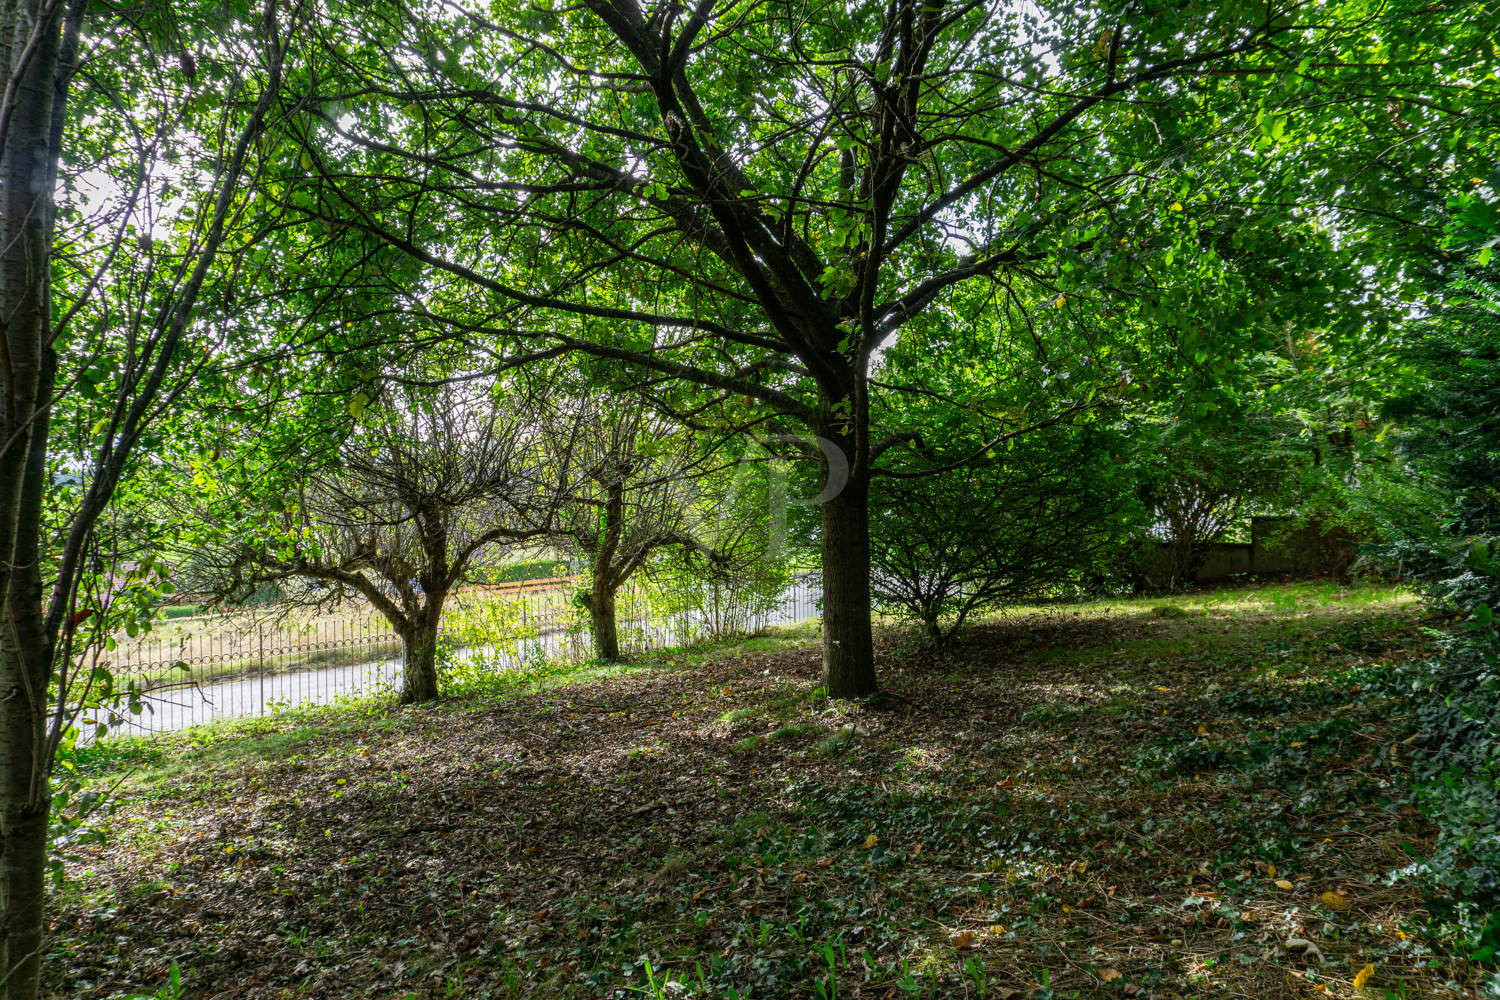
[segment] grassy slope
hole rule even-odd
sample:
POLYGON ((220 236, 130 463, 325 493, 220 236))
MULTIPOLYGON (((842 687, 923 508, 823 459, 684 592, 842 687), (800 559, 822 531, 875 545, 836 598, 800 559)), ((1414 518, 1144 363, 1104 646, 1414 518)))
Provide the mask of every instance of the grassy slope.
POLYGON ((1420 897, 1383 877, 1429 844, 1422 820, 1392 796, 1410 726, 1400 705, 1366 687, 1380 667, 1421 653, 1414 601, 1396 592, 1292 585, 1155 601, 1022 610, 969 631, 940 653, 907 650, 894 630, 880 640, 887 697, 879 708, 836 705, 819 696, 816 630, 804 627, 714 650, 682 651, 639 666, 553 678, 542 692, 493 693, 399 713, 368 705, 106 747, 81 763, 100 772, 138 763, 115 839, 86 853, 54 900, 55 938, 46 973, 57 996, 95 997, 158 986, 175 958, 191 997, 603 997, 644 980, 642 963, 707 986, 699 995, 817 996, 833 963, 837 996, 977 996, 1188 997, 1434 996, 1474 975, 1425 938, 1420 897), (1285 948, 1288 936, 1316 941, 1323 960, 1285 948), (1376 968, 1362 991, 1351 980, 1369 962, 1376 968))

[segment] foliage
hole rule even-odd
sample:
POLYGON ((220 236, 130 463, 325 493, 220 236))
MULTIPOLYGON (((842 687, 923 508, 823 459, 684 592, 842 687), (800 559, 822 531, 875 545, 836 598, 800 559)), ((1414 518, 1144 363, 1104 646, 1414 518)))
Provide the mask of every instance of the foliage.
MULTIPOLYGON (((1472 959, 1494 969, 1500 949, 1500 634, 1493 612, 1500 604, 1500 563, 1495 549, 1500 533, 1500 338, 1500 294, 1486 248, 1469 270, 1451 282, 1436 313, 1413 322, 1403 352, 1412 369, 1412 385, 1386 403, 1383 414, 1394 421, 1396 472, 1372 483, 1366 501, 1383 523, 1389 541, 1370 551, 1420 586, 1442 615, 1452 614, 1459 627, 1448 634, 1437 633, 1441 655, 1409 670, 1402 681, 1420 703, 1412 797, 1439 827, 1434 853, 1406 870, 1420 878, 1432 894, 1434 912, 1457 928, 1472 959)), ((1486 228, 1493 243, 1497 219, 1475 208, 1485 202, 1466 195, 1460 231, 1472 244, 1475 232, 1486 228)), ((1500 996, 1500 973, 1489 983, 1491 992, 1500 996)))
POLYGON ((1175 589, 1192 584, 1212 548, 1245 514, 1276 508, 1290 499, 1288 486, 1301 456, 1284 444, 1285 429, 1279 422, 1246 415, 1236 422, 1217 426, 1200 422, 1140 421, 1128 432, 1136 451, 1140 496, 1151 517, 1148 535, 1161 537, 1165 544, 1158 550, 1147 549, 1140 557, 1141 565, 1131 568, 1152 585, 1175 589))
POLYGON ((1404 350, 1414 372, 1415 387, 1387 402, 1382 414, 1399 425, 1394 437, 1399 469, 1372 485, 1370 504, 1385 523, 1389 544, 1371 551, 1406 578, 1420 582, 1438 606, 1470 614, 1481 605, 1500 608, 1500 427, 1500 296, 1499 269, 1476 269, 1453 283, 1441 308, 1433 317, 1413 323, 1404 350))
MULTIPOLYGON (((526 598, 508 599, 501 597, 459 595, 445 609, 437 644, 436 667, 444 690, 476 692, 495 682, 500 675, 531 678, 547 671, 549 658, 545 649, 538 641, 542 634, 542 621, 531 609, 526 598)), ((569 608, 560 604, 546 619, 546 624, 567 629, 570 617, 573 630, 578 627, 577 616, 568 614, 569 608)))
POLYGON ((650 566, 647 588, 663 614, 685 616, 690 628, 716 640, 749 630, 751 621, 779 609, 793 580, 784 514, 786 497, 778 494, 785 484, 774 468, 753 460, 753 451, 718 481, 700 491, 690 521, 699 546, 681 548, 650 566))
POLYGON ((973 614, 1055 593, 1069 584, 1079 585, 1133 526, 1128 476, 1110 436, 1096 428, 1063 427, 1029 438, 993 457, 939 476, 877 477, 872 492, 872 591, 880 606, 918 623, 933 642, 944 642, 973 614))

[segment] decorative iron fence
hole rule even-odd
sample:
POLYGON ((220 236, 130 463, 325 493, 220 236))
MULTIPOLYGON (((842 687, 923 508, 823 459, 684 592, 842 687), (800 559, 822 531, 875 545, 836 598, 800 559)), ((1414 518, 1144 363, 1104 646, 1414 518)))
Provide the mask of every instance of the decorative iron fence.
MULTIPOLYGON (((114 672, 118 688, 133 682, 143 691, 139 715, 118 707, 87 719, 108 723, 112 734, 167 732, 222 719, 267 715, 298 706, 331 703, 340 698, 376 695, 399 686, 403 652, 402 641, 382 616, 366 605, 345 606, 323 615, 268 615, 264 610, 240 609, 160 621, 151 632, 136 637, 116 636, 116 648, 100 660, 114 672)), ((590 656, 592 644, 578 612, 571 604, 573 577, 462 590, 453 596, 455 609, 466 603, 488 609, 498 616, 495 631, 517 637, 503 644, 503 655, 488 655, 485 662, 500 670, 535 656, 578 663, 590 656)), ((797 577, 780 598, 753 608, 737 606, 735 594, 705 594, 699 608, 667 615, 652 614, 646 602, 624 594, 619 623, 621 646, 633 655, 734 632, 752 632, 768 626, 798 622, 818 615, 821 592, 815 574, 797 577)), ((495 654, 501 648, 479 645, 459 652, 495 654)))

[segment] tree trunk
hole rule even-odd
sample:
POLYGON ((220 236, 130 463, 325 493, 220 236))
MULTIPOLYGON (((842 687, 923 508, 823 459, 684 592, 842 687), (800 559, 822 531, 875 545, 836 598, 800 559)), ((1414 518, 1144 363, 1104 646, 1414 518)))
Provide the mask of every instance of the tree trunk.
POLYGON ((399 704, 406 705, 437 700, 439 692, 436 665, 436 649, 439 616, 435 614, 423 614, 420 619, 403 633, 404 651, 402 686, 398 700, 399 704))
POLYGON ((0 609, 0 911, 0 980, 6 1000, 32 1000, 37 995, 42 951, 46 834, 50 811, 50 787, 45 727, 51 652, 44 635, 38 558, 41 520, 46 424, 37 414, 51 388, 43 344, 51 329, 49 289, 53 170, 52 120, 64 5, 25 0, 8 5, 0 29, 0 65, 13 87, 0 161, 0 359, 0 609))
POLYGON ((593 636, 596 654, 601 661, 609 663, 619 662, 622 658, 619 646, 616 612, 616 600, 613 592, 596 584, 589 601, 593 636))
POLYGON ((822 560, 824 681, 830 698, 859 698, 873 694, 877 689, 871 622, 870 562, 868 514, 868 482, 862 478, 851 477, 843 489, 821 503, 821 544, 822 560))

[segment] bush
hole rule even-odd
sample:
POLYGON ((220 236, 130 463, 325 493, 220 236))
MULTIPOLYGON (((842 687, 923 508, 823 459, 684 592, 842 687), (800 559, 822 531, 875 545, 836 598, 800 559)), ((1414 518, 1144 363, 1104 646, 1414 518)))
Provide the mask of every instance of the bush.
POLYGON ((1033 440, 982 463, 938 475, 914 478, 876 477, 870 502, 872 594, 878 607, 918 624, 934 643, 946 641, 971 615, 1009 603, 1053 594, 1084 584, 1104 552, 1119 542, 1133 526, 1132 501, 1104 433, 1072 430, 1033 440))

